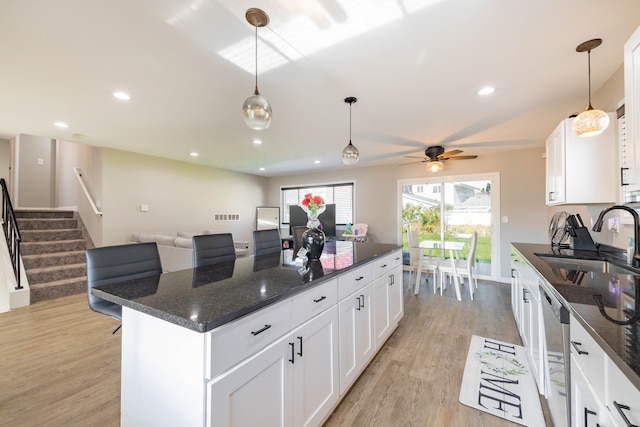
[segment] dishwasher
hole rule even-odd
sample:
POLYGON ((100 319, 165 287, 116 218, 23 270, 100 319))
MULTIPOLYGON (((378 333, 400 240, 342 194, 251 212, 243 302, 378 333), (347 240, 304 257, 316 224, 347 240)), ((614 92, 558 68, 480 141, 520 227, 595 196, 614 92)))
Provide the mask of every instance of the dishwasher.
POLYGON ((546 345, 544 365, 545 373, 545 394, 552 422, 555 427, 567 427, 571 425, 570 418, 571 418, 570 407, 571 400, 570 395, 570 366, 569 333, 569 311, 547 290, 540 288, 543 297, 541 301, 546 345))

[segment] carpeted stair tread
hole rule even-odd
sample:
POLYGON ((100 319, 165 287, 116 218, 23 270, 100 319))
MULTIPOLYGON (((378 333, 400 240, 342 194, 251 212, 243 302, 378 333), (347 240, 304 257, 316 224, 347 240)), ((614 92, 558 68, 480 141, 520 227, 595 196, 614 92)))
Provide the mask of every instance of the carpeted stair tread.
POLYGON ((74 211, 62 210, 15 210, 15 214, 16 218, 74 218, 74 211))
POLYGON ((75 278, 63 279, 45 283, 30 285, 31 291, 30 299, 32 304, 38 302, 55 298, 87 292, 87 282, 86 277, 79 277, 75 278))
POLYGON ((21 251, 22 255, 47 254, 62 252, 77 251, 85 251, 87 245, 85 239, 73 239, 69 240, 48 242, 21 242, 21 251))
POLYGON ((20 230, 22 242, 54 241, 81 239, 82 237, 82 230, 78 229, 58 229, 54 230, 20 230))
POLYGON ((54 266, 25 270, 30 284, 36 284, 76 277, 86 276, 86 263, 77 263, 68 265, 54 266))
POLYGON ((59 265, 64 265, 80 263, 85 263, 85 250, 76 250, 74 251, 68 251, 51 253, 24 255, 22 259, 26 270, 59 265))
POLYGON ((77 228, 77 219, 69 218, 53 218, 49 219, 35 218, 21 218, 16 220, 20 231, 33 230, 73 229, 77 228))

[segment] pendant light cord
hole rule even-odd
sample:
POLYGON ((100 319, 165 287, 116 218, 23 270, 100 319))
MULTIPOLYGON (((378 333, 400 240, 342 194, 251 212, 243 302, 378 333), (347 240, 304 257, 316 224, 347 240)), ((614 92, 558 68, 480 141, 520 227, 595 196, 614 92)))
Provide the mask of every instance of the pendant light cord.
POLYGON ((257 30, 258 26, 254 24, 255 30, 255 92, 256 96, 259 92, 258 91, 258 59, 257 34, 257 30))
POLYGON ((590 59, 590 55, 591 49, 589 49, 588 52, 588 106, 587 110, 592 110, 593 108, 591 104, 591 76, 590 59))
POLYGON ((351 136, 351 132, 352 124, 351 126, 352 121, 351 116, 351 111, 352 103, 348 104, 350 105, 350 129, 349 127, 350 131, 349 133, 350 135, 350 139, 349 143, 351 144, 352 137, 351 136))

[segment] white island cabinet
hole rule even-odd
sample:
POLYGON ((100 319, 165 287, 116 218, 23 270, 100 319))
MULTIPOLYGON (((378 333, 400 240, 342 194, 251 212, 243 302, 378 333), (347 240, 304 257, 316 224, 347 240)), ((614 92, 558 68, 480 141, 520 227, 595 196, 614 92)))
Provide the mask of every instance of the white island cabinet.
MULTIPOLYGON (((149 425, 158 426, 316 426, 321 425, 394 330, 403 314, 401 252, 397 249, 326 278, 316 285, 205 332, 199 332, 146 313, 141 309, 123 305, 121 422, 122 427, 149 425)), ((236 261, 236 271, 241 270, 247 261, 236 261)), ((292 277, 288 271, 275 273, 286 279, 292 277)), ((193 288, 190 292, 209 292, 211 289, 193 288)), ((156 285, 159 293, 165 290, 165 282, 156 285)), ((186 272, 177 272, 168 277, 178 277, 186 272)), ((167 292, 173 292, 166 283, 167 292)))

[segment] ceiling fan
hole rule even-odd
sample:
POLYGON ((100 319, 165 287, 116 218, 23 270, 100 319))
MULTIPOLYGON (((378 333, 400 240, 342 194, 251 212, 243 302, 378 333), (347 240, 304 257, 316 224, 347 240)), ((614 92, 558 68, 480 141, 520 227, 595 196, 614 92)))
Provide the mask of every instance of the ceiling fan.
MULTIPOLYGON (((457 156, 464 151, 457 149, 445 152, 444 147, 437 145, 439 146, 430 146, 425 149, 425 157, 419 161, 402 164, 401 166, 421 162, 427 162, 427 169, 433 172, 437 172, 443 170, 443 165, 442 161, 449 160, 457 160, 474 159, 478 157, 477 155, 471 155, 457 156)), ((420 158, 415 156, 406 156, 404 157, 416 158, 420 158)))

